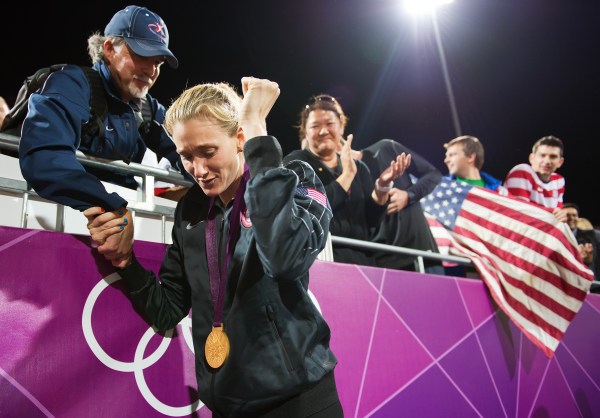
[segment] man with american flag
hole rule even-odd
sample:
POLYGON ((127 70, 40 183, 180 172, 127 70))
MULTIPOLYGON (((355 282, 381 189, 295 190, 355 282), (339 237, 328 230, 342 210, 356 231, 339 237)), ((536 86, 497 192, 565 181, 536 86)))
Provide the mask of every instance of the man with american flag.
POLYGON ((493 299, 507 315, 548 357, 552 356, 589 291, 594 276, 580 258, 575 239, 566 224, 558 221, 551 213, 532 204, 482 188, 444 178, 432 193, 421 201, 424 211, 436 219, 449 231, 448 240, 451 254, 461 255, 469 258, 488 287, 493 299))

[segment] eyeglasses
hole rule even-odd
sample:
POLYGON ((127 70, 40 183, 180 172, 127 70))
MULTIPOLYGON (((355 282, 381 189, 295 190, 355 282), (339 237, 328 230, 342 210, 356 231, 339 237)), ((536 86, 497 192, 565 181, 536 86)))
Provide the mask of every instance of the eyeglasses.
POLYGON ((314 106, 315 103, 319 102, 323 102, 335 104, 338 104, 337 100, 333 97, 328 95, 320 95, 316 96, 312 96, 309 102, 305 107, 305 110, 307 110, 314 106))

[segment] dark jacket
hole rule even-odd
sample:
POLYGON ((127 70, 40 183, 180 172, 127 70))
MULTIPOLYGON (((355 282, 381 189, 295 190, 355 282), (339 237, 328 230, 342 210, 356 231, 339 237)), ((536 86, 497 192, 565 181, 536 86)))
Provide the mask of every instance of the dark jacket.
MULTIPOLYGON (((374 202, 371 196, 374 186, 374 182, 366 165, 362 161, 356 160, 357 172, 348 194, 336 180, 341 174, 341 162, 338 162, 337 170, 330 169, 316 156, 307 149, 293 151, 284 157, 284 161, 302 160, 310 164, 324 185, 334 215, 330 229, 331 235, 366 241, 371 240, 371 229, 378 225, 380 218, 385 210, 385 206, 379 205, 374 202)), ((367 265, 376 265, 371 251, 335 244, 333 248, 334 261, 338 262, 367 265)))
MULTIPOLYGON (((23 125, 19 150, 19 161, 23 176, 40 196, 75 209, 84 210, 92 206, 99 206, 111 211, 127 205, 127 201, 115 193, 108 193, 100 180, 106 181, 132 188, 137 186, 133 177, 108 173, 83 167, 75 158, 77 149, 85 154, 108 159, 141 162, 147 147, 138 130, 134 109, 135 105, 123 102, 118 96, 110 78, 110 73, 104 62, 98 62, 93 66, 100 73, 106 92, 108 111, 104 121, 105 144, 101 146, 97 137, 81 143, 81 125, 90 119, 90 85, 80 66, 70 65, 50 75, 41 92, 32 94, 29 101, 29 110, 23 125)), ((180 161, 173 143, 166 133, 162 131, 157 141, 151 148, 159 157, 166 157, 174 167, 180 161)), ((166 109, 155 99, 149 96, 151 106, 154 111, 154 120, 162 125, 166 109)))
MULTIPOLYGON (((228 269, 228 281, 223 314, 223 323, 230 342, 230 354, 222 367, 215 370, 209 367, 204 356, 205 341, 210 332, 214 316, 206 257, 205 228, 210 200, 196 184, 177 205, 172 235, 173 244, 169 246, 159 273, 160 281, 136 262, 120 272, 131 291, 131 297, 159 329, 165 330, 175 326, 191 312, 199 398, 221 417, 251 417, 307 389, 333 370, 337 360, 329 348, 330 329, 310 298, 308 291, 309 269, 319 253, 325 246, 331 215, 330 209, 310 197, 306 190, 315 189, 324 197, 324 188, 308 164, 295 162, 281 168, 281 149, 274 137, 251 138, 244 150, 250 174, 245 196, 248 217, 242 217, 241 233, 228 269)), ((217 226, 224 218, 220 247, 229 230, 230 203, 225 214, 221 211, 217 217, 217 226)), ((217 197, 214 204, 219 208, 220 201, 217 197)))
MULTIPOLYGON (((578 243, 579 244, 591 243, 593 248, 593 255, 591 264, 585 263, 593 272, 595 281, 600 281, 600 264, 599 260, 600 254, 600 231, 594 229, 588 230, 584 230, 577 228, 573 232, 578 243)), ((598 293, 596 290, 594 293, 598 293)))
MULTIPOLYGON (((402 176, 398 177, 394 182, 394 187, 406 191, 409 196, 409 205, 399 212, 391 215, 384 214, 374 233, 373 242, 439 253, 437 245, 425 217, 419 201, 433 190, 441 180, 442 174, 433 165, 421 156, 398 142, 390 139, 382 139, 367 147, 362 150, 362 160, 369 168, 373 177, 378 177, 398 155, 404 152, 412 155, 411 163, 402 176)), ((415 270, 414 264, 416 257, 412 255, 382 252, 377 255, 377 265, 381 267, 400 269, 415 270)), ((441 262, 431 259, 424 260, 427 271, 442 274, 441 262)))

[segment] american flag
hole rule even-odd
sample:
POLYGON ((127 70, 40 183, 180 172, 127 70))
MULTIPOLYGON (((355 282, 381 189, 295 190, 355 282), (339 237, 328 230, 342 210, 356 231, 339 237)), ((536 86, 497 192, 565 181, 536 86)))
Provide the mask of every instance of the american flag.
POLYGON ((577 242, 566 224, 557 221, 551 213, 532 204, 510 197, 502 196, 489 190, 444 178, 432 192, 421 201, 424 211, 434 217, 451 232, 449 245, 452 253, 468 257, 488 287, 493 298, 499 306, 535 345, 551 358, 590 289, 593 278, 593 272, 583 264, 577 249, 577 242))
MULTIPOLYGON (((424 214, 430 230, 436 242, 437 247, 440 254, 449 255, 457 255, 452 253, 453 240, 450 232, 432 215, 424 211, 424 214)), ((442 263, 444 267, 453 267, 458 265, 458 263, 446 261, 443 261, 442 263)))
POLYGON ((313 188, 309 188, 299 187, 297 189, 296 187, 296 192, 302 195, 307 196, 316 201, 325 207, 329 207, 328 204, 327 198, 325 194, 313 188))

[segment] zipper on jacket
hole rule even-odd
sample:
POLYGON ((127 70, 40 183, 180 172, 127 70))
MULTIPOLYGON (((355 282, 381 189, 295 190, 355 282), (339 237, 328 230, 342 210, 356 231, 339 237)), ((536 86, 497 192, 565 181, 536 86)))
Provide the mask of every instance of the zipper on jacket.
POLYGON ((210 396, 212 405, 214 405, 214 408, 217 408, 215 393, 215 385, 216 373, 212 373, 211 375, 210 392, 210 396))
POLYGON ((275 322, 275 314, 272 307, 269 305, 267 305, 266 308, 267 315, 271 324, 274 334, 275 332, 276 339, 283 355, 287 367, 290 372, 294 371, 294 368, 289 357, 282 340, 275 322))

